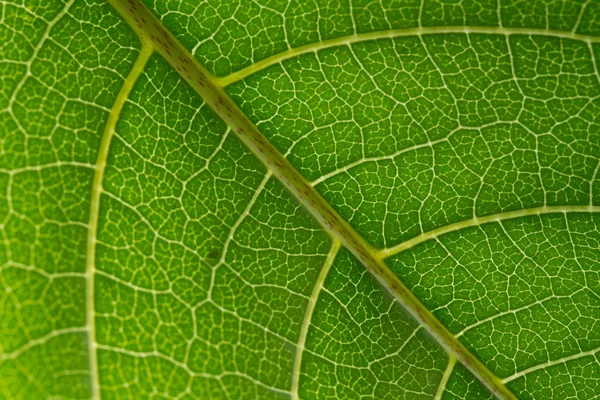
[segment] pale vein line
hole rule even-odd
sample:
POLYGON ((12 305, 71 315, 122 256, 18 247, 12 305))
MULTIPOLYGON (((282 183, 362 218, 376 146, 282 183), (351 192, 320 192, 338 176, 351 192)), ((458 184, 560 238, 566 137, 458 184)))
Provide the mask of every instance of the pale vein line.
POLYGON ((135 83, 142 72, 153 50, 152 44, 144 43, 136 61, 124 82, 116 98, 106 123, 101 142, 95 167, 90 204, 90 212, 88 228, 86 266, 86 315, 88 338, 89 367, 90 373, 91 399, 100 400, 100 390, 96 350, 97 346, 95 339, 94 289, 95 259, 100 200, 106 163, 112 137, 114 136, 116 124, 125 103, 135 83))
MULTIPOLYGON (((377 359, 373 360, 368 363, 369 370, 373 364, 377 363, 381 363, 382 361, 392 357, 399 357, 401 353, 404 349, 412 340, 417 334, 424 326, 418 323, 416 327, 398 349, 392 353, 387 354, 384 356, 377 359)), ((348 310, 345 306, 347 312, 348 310)))
POLYGON ((447 137, 433 141, 429 141, 424 143, 414 145, 397 151, 391 154, 386 155, 363 158, 341 167, 321 176, 310 183, 313 187, 341 173, 346 172, 355 167, 366 163, 379 161, 392 160, 402 154, 418 150, 424 148, 430 148, 440 143, 447 142, 451 135, 448 135, 447 137))
POLYGON ((311 323, 312 317, 319 295, 332 264, 340 248, 340 243, 338 240, 334 240, 329 253, 313 288, 313 290, 309 299, 302 323, 298 343, 296 347, 296 353, 292 373, 291 398, 293 400, 297 400, 298 398, 299 380, 303 353, 305 348, 305 344, 309 327, 311 323))
POLYGON ((442 396, 445 391, 447 383, 453 371, 456 361, 455 357, 450 355, 449 358, 447 367, 443 375, 437 390, 434 400, 441 400, 442 396))
POLYGON ((273 392, 285 395, 289 395, 288 391, 267 385, 264 383, 243 372, 229 371, 224 371, 219 374, 213 374, 193 371, 187 363, 178 361, 172 357, 161 353, 155 350, 151 351, 137 351, 106 345, 98 344, 98 349, 109 352, 112 352, 137 358, 146 359, 150 357, 155 357, 159 359, 164 360, 184 370, 190 377, 202 377, 220 380, 224 377, 233 376, 238 376, 250 381, 258 386, 262 387, 273 392))
POLYGON ((577 20, 571 32, 574 33, 577 31, 580 25, 584 14, 588 6, 591 2, 593 0, 587 0, 583 5, 582 3, 581 9, 578 16, 577 20))
POLYGON ((480 320, 465 327, 459 332, 455 336, 458 338, 464 335, 468 331, 485 323, 493 321, 504 316, 513 314, 514 315, 522 311, 530 309, 538 305, 543 306, 544 303, 548 301, 557 299, 570 298, 582 291, 586 288, 582 288, 568 295, 559 296, 557 295, 552 295, 547 297, 517 308, 503 311, 480 320))
POLYGON ((48 39, 53 28, 69 11, 75 0, 70 0, 58 14, 49 22, 32 54, 31 58, 26 63, 27 67, 26 72, 15 88, 11 96, 7 109, 12 112, 12 106, 15 101, 18 94, 22 88, 27 78, 31 76, 31 66, 34 60, 36 59, 44 44, 48 39))
MULTIPOLYGON (((0 267, 0 271, 6 268, 13 268, 33 272, 42 276, 46 279, 50 281, 56 279, 72 277, 79 278, 84 278, 86 277, 85 273, 75 272, 64 272, 50 273, 44 270, 33 265, 28 265, 12 261, 8 261, 0 267)), ((77 224, 73 226, 80 226, 82 225, 87 229, 87 225, 83 225, 77 224)), ((68 226, 71 224, 63 224, 63 226, 68 226)))
POLYGON ((272 175, 272 171, 268 170, 264 176, 262 180, 255 190, 253 196, 248 202, 246 207, 237 219, 231 228, 227 238, 224 245, 219 264, 225 263, 225 258, 230 244, 234 237, 237 230, 241 224, 250 213, 260 194, 261 194, 272 175))
POLYGON ((570 213, 574 212, 587 213, 600 213, 600 206, 586 206, 545 206, 489 215, 483 217, 479 217, 443 226, 410 239, 390 248, 380 250, 377 254, 378 257, 383 258, 389 257, 411 248, 428 240, 436 238, 444 234, 463 229, 482 225, 488 223, 528 216, 556 213, 570 213))
MULTIPOLYGON (((218 263, 211 271, 211 278, 207 294, 207 299, 212 299, 212 292, 214 285, 217 267, 226 264, 226 256, 230 245, 233 240, 238 228, 250 213, 259 196, 263 191, 267 183, 271 179, 272 173, 269 169, 258 186, 255 190, 253 195, 243 212, 239 216, 231 228, 224 244, 220 259, 218 263)), ((240 276, 238 272, 232 269, 232 270, 238 277, 240 276)))
POLYGON ((588 356, 592 356, 600 352, 600 347, 598 348, 564 357, 541 364, 536 365, 532 367, 525 369, 513 375, 502 380, 503 383, 507 383, 525 375, 542 369, 548 368, 552 366, 562 364, 574 360, 588 356))
POLYGON ((37 165, 30 165, 17 168, 13 169, 0 168, 0 172, 9 175, 13 175, 22 173, 27 172, 39 172, 43 170, 52 168, 69 167, 78 167, 92 169, 94 168, 94 165, 77 161, 58 161, 50 163, 37 165))
POLYGON ((216 83, 224 87, 243 79, 259 71, 287 60, 304 54, 317 52, 324 49, 372 40, 435 34, 447 34, 452 33, 473 34, 516 35, 528 35, 547 36, 593 43, 600 42, 600 37, 578 34, 571 32, 541 29, 488 27, 475 26, 471 27, 451 26, 449 27, 426 27, 402 29, 388 30, 351 35, 309 44, 285 51, 274 55, 224 77, 216 78, 216 83))
POLYGON ((590 185, 589 194, 590 204, 593 204, 594 184, 596 181, 598 174, 600 170, 600 162, 599 160, 595 169, 591 179, 590 181, 590 185))
POLYGON ((76 333, 85 333, 86 331, 85 327, 74 327, 72 328, 68 328, 60 329, 52 331, 45 335, 36 339, 31 340, 26 344, 19 348, 9 353, 0 354, 0 361, 14 359, 20 356, 20 355, 36 346, 44 344, 56 337, 69 334, 76 333))

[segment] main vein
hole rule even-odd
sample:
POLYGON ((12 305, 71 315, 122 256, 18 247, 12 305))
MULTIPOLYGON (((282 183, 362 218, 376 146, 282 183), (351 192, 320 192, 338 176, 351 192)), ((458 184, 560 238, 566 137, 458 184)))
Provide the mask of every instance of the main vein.
POLYGON ((515 35, 536 35, 561 38, 592 43, 600 42, 600 37, 596 36, 583 35, 571 32, 541 29, 473 26, 449 26, 447 27, 425 27, 387 30, 364 33, 345 36, 305 45, 290 49, 271 56, 221 78, 217 78, 216 82, 223 87, 243 79, 259 71, 287 60, 304 54, 317 52, 324 49, 356 43, 380 39, 388 39, 400 37, 458 33, 465 34, 485 34, 510 36, 515 35))
POLYGON ((250 121, 225 92, 215 79, 160 23, 139 0, 108 0, 126 20, 143 38, 150 40, 163 56, 218 115, 230 126, 232 130, 255 155, 329 233, 335 239, 351 251, 354 255, 413 317, 420 322, 447 352, 463 364, 493 393, 500 399, 516 399, 504 384, 476 358, 470 352, 461 342, 457 340, 395 275, 377 255, 375 250, 343 220, 298 171, 275 148, 250 121))
POLYGON ((95 338, 94 288, 95 260, 100 200, 102 189, 102 185, 109 148, 114 134, 116 125, 124 105, 135 83, 142 72, 153 50, 153 46, 145 42, 129 74, 125 80, 110 111, 103 133, 95 167, 90 204, 90 211, 88 227, 86 267, 86 311, 90 378, 91 398, 95 400, 100 399, 100 389, 97 358, 97 344, 95 338))

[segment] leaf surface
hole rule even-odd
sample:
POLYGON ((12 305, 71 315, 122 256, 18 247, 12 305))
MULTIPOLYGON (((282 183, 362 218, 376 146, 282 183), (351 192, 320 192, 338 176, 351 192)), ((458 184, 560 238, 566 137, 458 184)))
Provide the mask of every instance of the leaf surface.
POLYGON ((74 0, 33 3, 1 2, 0 169, 0 398, 262 398, 287 398, 588 399, 600 396, 600 154, 599 99, 600 5, 592 1, 446 1, 342 2, 203 2, 159 0, 127 1, 74 0))

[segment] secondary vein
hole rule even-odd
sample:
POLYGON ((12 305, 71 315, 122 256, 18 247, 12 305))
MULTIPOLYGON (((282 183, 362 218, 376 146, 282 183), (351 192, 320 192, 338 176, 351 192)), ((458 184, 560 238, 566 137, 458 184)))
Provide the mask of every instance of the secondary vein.
POLYGON ((340 242, 334 239, 329 253, 326 259, 311 293, 303 319, 296 351, 292 373, 291 398, 294 400, 298 399, 299 382, 301 367, 302 357, 305 347, 306 340, 312 317, 318 298, 332 264, 340 248, 340 242))
POLYGON ((583 35, 571 32, 541 29, 521 28, 488 27, 480 26, 449 26, 447 27, 426 27, 386 30, 345 36, 305 45, 287 50, 271 56, 221 78, 217 78, 217 83, 222 86, 227 86, 245 78, 259 71, 287 60, 304 54, 313 53, 329 48, 380 39, 389 39, 401 37, 426 35, 459 33, 464 34, 479 34, 502 35, 508 36, 517 35, 547 36, 593 43, 600 43, 600 37, 587 35, 583 35))
POLYGON ((386 258, 392 256, 409 249, 428 240, 436 238, 444 234, 489 223, 529 216, 562 213, 596 213, 600 212, 600 206, 581 205, 583 206, 545 206, 483 216, 470 219, 443 226, 439 228, 426 232, 392 247, 383 249, 378 252, 377 256, 381 258, 386 258))
POLYGON ((443 375, 437 390, 434 400, 441 400, 444 393, 446 389, 447 383, 452 373, 456 362, 456 358, 450 355, 448 362, 447 367, 443 375))
POLYGON ((507 383, 526 375, 533 372, 569 362, 570 361, 589 356, 593 356, 600 352, 600 347, 591 350, 585 351, 553 360, 548 361, 548 362, 536 365, 518 372, 513 375, 502 380, 507 383))
POLYGON ((97 360, 97 344, 95 338, 94 290, 95 260, 100 201, 103 180, 107 158, 117 122, 119 118, 124 105, 135 83, 142 72, 153 50, 152 44, 145 42, 129 74, 125 80, 110 111, 103 133, 95 167, 90 204, 90 211, 88 227, 86 264, 86 322, 88 341, 88 350, 91 392, 91 399, 96 400, 100 399, 100 387, 97 360))

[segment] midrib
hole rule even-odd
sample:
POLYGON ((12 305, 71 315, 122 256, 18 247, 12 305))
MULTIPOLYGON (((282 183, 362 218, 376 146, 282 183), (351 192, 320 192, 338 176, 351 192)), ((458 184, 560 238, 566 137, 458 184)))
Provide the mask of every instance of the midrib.
POLYGON ((350 35, 309 44, 290 49, 279 53, 254 63, 242 69, 223 77, 216 78, 215 83, 224 87, 243 79, 257 72, 292 58, 309 53, 315 53, 323 49, 380 39, 389 39, 401 37, 441 34, 451 34, 455 33, 466 34, 484 34, 509 36, 518 35, 530 35, 551 37, 567 39, 589 43, 600 43, 600 36, 583 35, 571 32, 541 29, 473 26, 450 26, 446 27, 426 27, 399 29, 386 30, 350 35))
POLYGON ((153 50, 153 46, 145 42, 136 60, 121 88, 110 111, 102 136, 94 171, 88 228, 86 263, 86 325, 88 340, 88 358, 90 378, 91 399, 96 400, 100 399, 100 388, 97 357, 97 344, 95 338, 95 313, 94 290, 95 260, 99 214, 100 200, 105 169, 111 142, 115 132, 115 128, 124 105, 135 83, 142 72, 153 50))
POLYGON ((392 272, 382 260, 376 255, 376 251, 344 221, 293 166, 271 145, 224 91, 213 76, 201 66, 193 56, 160 23, 139 0, 109 0, 126 21, 144 38, 152 42, 154 46, 218 115, 223 119, 254 154, 297 199, 329 233, 336 240, 346 247, 404 307, 411 315, 423 325, 445 350, 463 364, 493 393, 500 399, 516 399, 506 386, 477 359, 454 337, 392 272))

